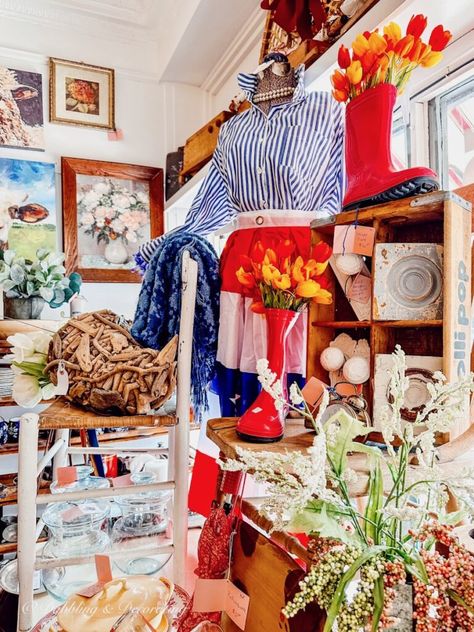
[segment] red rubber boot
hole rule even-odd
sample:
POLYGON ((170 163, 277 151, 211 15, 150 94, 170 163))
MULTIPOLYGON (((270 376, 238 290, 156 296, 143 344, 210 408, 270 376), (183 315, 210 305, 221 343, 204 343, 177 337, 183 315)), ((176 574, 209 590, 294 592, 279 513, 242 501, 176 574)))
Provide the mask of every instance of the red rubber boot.
MULTIPOLYGON (((238 421, 236 431, 241 438, 249 442, 266 443, 278 441, 284 436, 284 421, 289 408, 285 405, 280 410, 276 409, 273 397, 263 389, 253 404, 238 421)), ((268 344, 267 357, 270 370, 276 374, 276 378, 281 381, 284 393, 286 397, 285 347, 288 335, 298 319, 300 313, 288 310, 270 308, 265 310, 268 330, 268 344)))
POLYGON ((381 84, 369 89, 349 103, 346 110, 345 149, 345 162, 347 178, 346 192, 343 202, 343 210, 383 203, 414 195, 430 192, 439 188, 438 176, 430 168, 418 167, 397 171, 392 161, 391 142, 392 116, 397 94, 396 86, 389 84, 381 84))

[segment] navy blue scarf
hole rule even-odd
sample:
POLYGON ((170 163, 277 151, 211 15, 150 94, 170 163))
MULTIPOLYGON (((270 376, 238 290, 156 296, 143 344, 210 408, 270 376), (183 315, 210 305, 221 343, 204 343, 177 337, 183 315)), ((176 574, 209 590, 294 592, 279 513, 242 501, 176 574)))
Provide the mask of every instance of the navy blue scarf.
POLYGON ((172 337, 179 332, 181 301, 181 265, 183 253, 186 249, 198 264, 198 279, 194 327, 191 377, 192 391, 191 395, 196 419, 201 420, 203 411, 208 409, 207 387, 214 375, 218 336, 220 283, 218 258, 214 249, 208 241, 194 234, 183 232, 177 232, 166 237, 161 241, 146 270, 131 332, 135 339, 145 346, 155 349, 162 349, 172 337))

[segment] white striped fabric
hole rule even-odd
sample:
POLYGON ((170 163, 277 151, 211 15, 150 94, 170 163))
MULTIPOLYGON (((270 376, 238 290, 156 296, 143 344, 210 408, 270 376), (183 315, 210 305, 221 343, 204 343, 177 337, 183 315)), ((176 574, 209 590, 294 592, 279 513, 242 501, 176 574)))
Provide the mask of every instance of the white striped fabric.
MULTIPOLYGON (((296 71, 297 85, 291 102, 272 106, 267 116, 252 102, 258 79, 254 74, 239 74, 239 85, 246 93, 252 107, 240 115, 231 119, 222 126, 210 169, 188 213, 184 225, 174 230, 184 230, 205 236, 221 228, 232 220, 238 213, 268 209, 298 209, 304 211, 320 211, 332 215, 340 212, 343 180, 343 118, 341 106, 328 93, 320 92, 306 93, 304 86, 304 67, 300 66, 296 71)), ((140 252, 145 261, 149 261, 160 238, 143 245, 140 252)))

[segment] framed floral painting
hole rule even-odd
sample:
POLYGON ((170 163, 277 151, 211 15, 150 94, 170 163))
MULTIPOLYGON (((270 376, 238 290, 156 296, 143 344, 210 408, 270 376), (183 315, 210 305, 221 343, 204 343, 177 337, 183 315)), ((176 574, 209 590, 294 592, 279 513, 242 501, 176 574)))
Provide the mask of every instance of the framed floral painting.
POLYGON ((62 157, 62 191, 64 238, 64 250, 66 254, 66 266, 69 272, 78 271, 86 282, 140 282, 140 276, 135 270, 134 255, 143 243, 163 233, 163 169, 153 167, 62 157))
POLYGON ((112 69, 54 58, 50 58, 50 122, 87 126, 108 129, 115 129, 114 110, 114 70, 112 69))

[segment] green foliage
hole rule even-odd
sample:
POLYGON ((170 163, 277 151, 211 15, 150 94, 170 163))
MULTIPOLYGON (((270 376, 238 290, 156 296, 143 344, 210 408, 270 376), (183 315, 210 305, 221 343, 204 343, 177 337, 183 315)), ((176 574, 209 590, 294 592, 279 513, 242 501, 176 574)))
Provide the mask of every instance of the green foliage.
POLYGON ((0 285, 8 298, 27 298, 40 295, 51 307, 56 308, 71 299, 73 295, 79 292, 82 281, 81 276, 77 273, 73 273, 67 278, 64 263, 64 254, 56 254, 43 248, 36 251, 37 261, 32 261, 19 256, 12 250, 3 251, 0 261, 0 285))
POLYGON ((317 533, 320 536, 339 540, 347 544, 357 544, 359 541, 356 535, 350 532, 342 526, 340 520, 341 516, 349 516, 350 514, 343 508, 319 499, 315 499, 308 502, 305 508, 293 517, 288 527, 291 532, 317 533))

